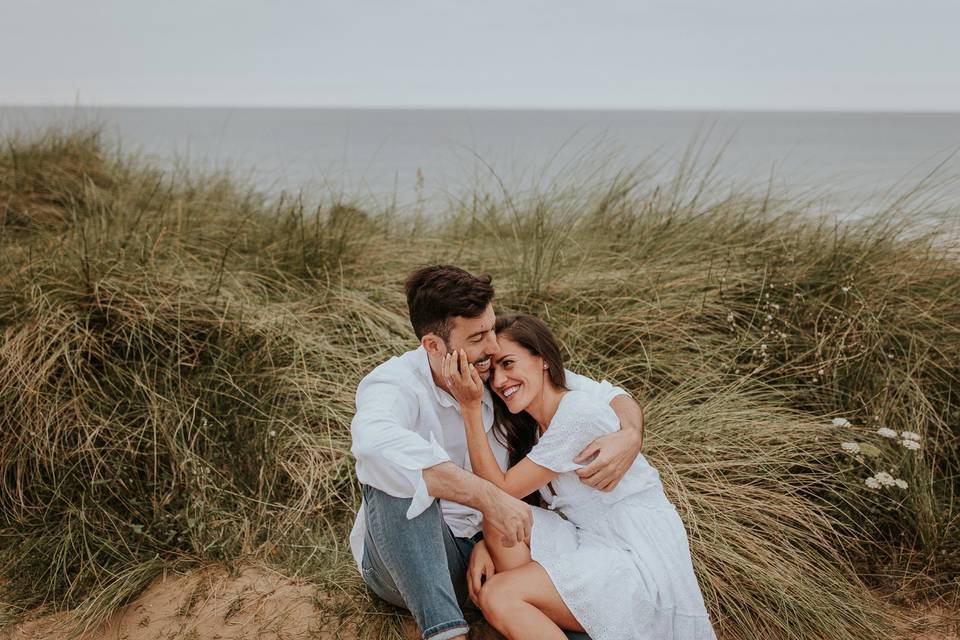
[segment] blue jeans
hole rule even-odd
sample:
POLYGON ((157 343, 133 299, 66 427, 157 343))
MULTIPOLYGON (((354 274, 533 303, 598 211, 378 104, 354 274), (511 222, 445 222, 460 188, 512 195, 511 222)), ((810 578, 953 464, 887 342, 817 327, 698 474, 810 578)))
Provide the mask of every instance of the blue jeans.
MULTIPOLYGON (((405 518, 412 499, 394 497, 370 486, 362 485, 367 529, 361 566, 364 581, 375 594, 387 602, 410 611, 419 627, 425 640, 445 640, 467 634, 468 627, 461 606, 474 606, 468 597, 466 574, 471 552, 480 534, 471 538, 457 538, 443 519, 438 500, 414 519, 405 518)), ((587 635, 568 632, 568 638, 589 640, 587 635)))

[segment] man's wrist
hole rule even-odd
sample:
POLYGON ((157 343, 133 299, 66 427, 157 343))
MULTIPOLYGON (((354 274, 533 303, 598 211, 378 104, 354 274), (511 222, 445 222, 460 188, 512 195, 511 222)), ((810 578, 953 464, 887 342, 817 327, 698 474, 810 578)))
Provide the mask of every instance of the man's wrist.
POLYGON ((478 477, 480 484, 478 494, 478 510, 484 514, 495 504, 496 498, 496 493, 500 491, 496 486, 489 482, 478 477))

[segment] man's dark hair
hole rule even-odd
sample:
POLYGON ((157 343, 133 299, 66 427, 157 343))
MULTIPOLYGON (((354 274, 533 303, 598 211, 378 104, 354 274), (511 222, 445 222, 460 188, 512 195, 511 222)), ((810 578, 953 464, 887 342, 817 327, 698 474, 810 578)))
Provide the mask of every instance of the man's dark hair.
POLYGON ((491 284, 491 277, 486 275, 477 277, 462 269, 451 265, 431 265, 416 269, 407 279, 405 285, 409 315, 412 326, 418 339, 431 332, 447 342, 453 326, 453 318, 457 316, 472 318, 480 316, 494 297, 494 290, 491 284))

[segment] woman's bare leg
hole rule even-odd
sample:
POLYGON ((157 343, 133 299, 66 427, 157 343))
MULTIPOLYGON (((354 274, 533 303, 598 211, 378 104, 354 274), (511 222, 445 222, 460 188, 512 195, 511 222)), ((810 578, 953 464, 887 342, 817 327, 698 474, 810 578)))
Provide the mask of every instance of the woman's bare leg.
POLYGON ((582 627, 564 603, 547 573, 539 563, 531 561, 521 566, 502 573, 498 571, 481 589, 479 595, 479 604, 486 618, 496 629, 510 640, 544 639, 567 640, 561 629, 584 632, 582 627))
POLYGON ((529 540, 525 543, 517 543, 511 547, 504 546, 502 540, 503 534, 484 519, 483 531, 485 544, 492 557, 497 573, 513 569, 531 562, 531 553, 528 545, 529 540))

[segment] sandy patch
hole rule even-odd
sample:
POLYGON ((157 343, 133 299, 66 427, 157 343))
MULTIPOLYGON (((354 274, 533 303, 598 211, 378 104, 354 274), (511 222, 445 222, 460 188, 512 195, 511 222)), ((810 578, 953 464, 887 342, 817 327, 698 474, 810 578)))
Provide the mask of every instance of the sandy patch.
POLYGON ((919 604, 911 608, 904 608, 899 617, 900 623, 898 629, 906 640, 960 640, 960 614, 955 603, 942 602, 919 604))
MULTIPOLYGON (((323 602, 327 597, 312 584, 295 581, 262 566, 246 566, 239 575, 231 576, 224 567, 212 566, 185 575, 167 573, 158 578, 135 600, 117 612, 98 628, 87 631, 82 640, 301 640, 353 640, 357 639, 356 620, 337 620, 335 602, 323 602), (321 609, 326 609, 327 616, 321 615, 321 609)), ((74 616, 73 612, 59 612, 14 625, 0 632, 2 640, 68 640, 74 616)), ((470 640, 494 640, 501 637, 491 628, 482 623, 472 625, 470 640)), ((416 625, 408 614, 401 619, 401 637, 412 640, 420 638, 416 625)), ((370 639, 383 635, 375 630, 366 630, 361 637, 370 639)))
MULTIPOLYGON (((336 610, 336 603, 323 601, 327 598, 309 583, 292 580, 263 566, 248 566, 232 577, 224 567, 212 566, 185 575, 167 573, 157 579, 135 600, 117 612, 102 625, 85 633, 82 640, 332 640, 357 640, 356 621, 338 619, 329 613, 336 610)), ((896 634, 905 640, 960 640, 960 622, 954 602, 943 601, 896 608, 896 634)), ((74 617, 73 612, 60 612, 15 625, 0 632, 3 640, 67 640, 74 617)), ((495 640, 502 637, 486 624, 471 624, 470 640, 495 640)), ((400 632, 405 639, 415 640, 420 637, 412 618, 404 615, 400 632)), ((382 635, 367 629, 361 637, 368 639, 382 635)))
MULTIPOLYGON (((210 567, 186 575, 166 574, 157 579, 144 593, 105 622, 100 628, 88 631, 83 637, 92 640, 293 640, 334 636, 321 630, 319 616, 314 604, 316 589, 309 584, 296 582, 261 567, 247 567, 237 576, 232 577, 222 567, 210 567)), ((73 621, 70 612, 62 612, 17 625, 3 634, 11 640, 63 640, 70 634, 66 623, 73 621)))

